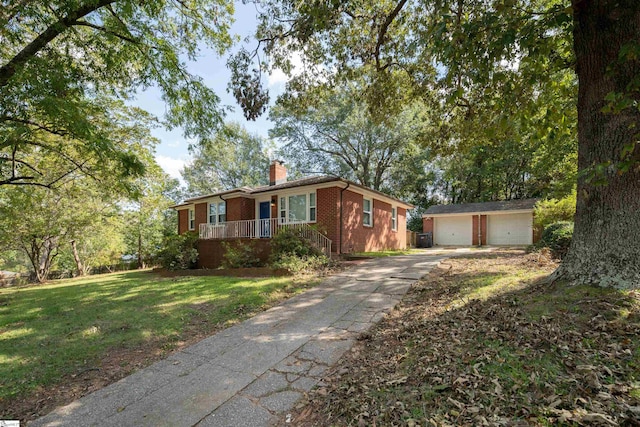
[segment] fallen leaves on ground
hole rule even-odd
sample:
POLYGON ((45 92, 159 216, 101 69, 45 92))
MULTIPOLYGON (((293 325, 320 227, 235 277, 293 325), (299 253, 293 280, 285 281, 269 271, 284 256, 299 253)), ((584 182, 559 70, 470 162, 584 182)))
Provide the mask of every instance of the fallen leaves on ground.
POLYGON ((357 345, 332 371, 322 386, 309 394, 308 399, 290 418, 289 425, 314 426, 338 425, 359 426, 503 426, 549 425, 640 426, 640 293, 615 291, 589 287, 570 287, 561 283, 550 285, 543 280, 556 266, 552 261, 515 250, 448 260, 424 280, 415 285, 396 310, 373 330, 362 335, 357 345))

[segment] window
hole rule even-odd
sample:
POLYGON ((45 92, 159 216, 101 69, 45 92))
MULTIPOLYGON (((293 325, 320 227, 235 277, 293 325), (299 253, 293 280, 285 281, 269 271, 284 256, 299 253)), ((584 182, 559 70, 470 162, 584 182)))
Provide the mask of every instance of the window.
POLYGON ((218 205, 218 223, 222 223, 226 222, 226 203, 224 202, 220 202, 218 205))
POLYGON ((392 206, 391 217, 391 226, 392 230, 396 231, 397 229, 397 208, 393 207, 392 206))
POLYGON ((294 196, 288 196, 288 203, 289 213, 288 218, 290 222, 299 222, 307 220, 307 195, 296 195, 294 196))
POLYGON ((195 213, 194 209, 189 209, 188 212, 188 229, 191 230, 195 230, 195 213))
POLYGON ((309 196, 309 219, 312 223, 316 221, 316 194, 314 193, 310 193, 309 196))
POLYGON ((221 202, 217 203, 209 203, 209 211, 208 220, 209 224, 224 223, 226 220, 226 206, 225 202, 221 202))
POLYGON ((297 194, 284 197, 280 197, 279 212, 280 223, 295 222, 315 222, 317 217, 316 196, 316 192, 305 194, 297 194))
POLYGON ((214 224, 216 223, 217 213, 217 204, 213 203, 209 203, 209 213, 208 220, 209 224, 214 224))
POLYGON ((372 203, 371 199, 363 199, 363 224, 366 226, 372 226, 372 217, 371 213, 372 203))

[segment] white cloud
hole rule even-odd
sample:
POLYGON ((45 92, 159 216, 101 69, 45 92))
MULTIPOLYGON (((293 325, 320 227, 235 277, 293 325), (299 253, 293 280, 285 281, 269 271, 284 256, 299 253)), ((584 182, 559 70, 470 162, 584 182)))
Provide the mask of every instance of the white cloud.
POLYGON ((180 171, 187 163, 187 161, 182 159, 173 158, 166 156, 160 155, 156 155, 156 161, 161 168, 168 174, 172 177, 180 179, 181 178, 180 171))
MULTIPOLYGON (((275 69, 268 77, 268 86, 271 87, 286 83, 290 78, 280 69, 275 69)), ((291 56, 292 69, 291 74, 294 76, 300 75, 302 72, 303 66, 301 54, 295 51, 291 56)))

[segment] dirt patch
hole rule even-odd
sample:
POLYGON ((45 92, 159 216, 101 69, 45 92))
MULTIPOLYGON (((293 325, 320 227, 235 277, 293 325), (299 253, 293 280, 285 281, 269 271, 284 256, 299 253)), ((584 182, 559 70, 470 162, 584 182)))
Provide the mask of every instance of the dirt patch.
POLYGON ((587 287, 569 288, 560 283, 549 285, 543 279, 557 267, 553 260, 520 251, 498 251, 487 254, 475 254, 449 259, 424 280, 414 286, 396 310, 371 331, 362 335, 356 345, 323 380, 323 386, 313 390, 288 418, 294 426, 323 426, 327 425, 370 426, 378 425, 435 426, 615 425, 640 426, 640 298, 639 292, 626 293, 587 287))

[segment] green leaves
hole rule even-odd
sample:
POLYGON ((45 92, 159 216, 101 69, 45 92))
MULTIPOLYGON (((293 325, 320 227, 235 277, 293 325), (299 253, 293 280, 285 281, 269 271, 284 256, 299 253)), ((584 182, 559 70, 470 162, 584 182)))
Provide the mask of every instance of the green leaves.
POLYGON ((263 138, 249 133, 240 124, 232 123, 225 125, 211 140, 203 141, 201 145, 192 149, 193 161, 180 172, 187 185, 187 192, 191 197, 244 186, 255 186, 267 184, 269 165, 268 144, 263 138))
MULTIPOLYGON (((116 112, 110 108, 119 100, 129 98, 138 90, 155 85, 160 89, 168 108, 163 122, 170 127, 183 126, 186 136, 203 139, 221 125, 223 112, 219 106, 219 97, 206 86, 201 78, 188 72, 184 59, 195 59, 203 45, 220 54, 226 51, 233 42, 229 33, 234 4, 225 0, 188 0, 177 2, 162 0, 139 2, 127 0, 90 0, 86 1, 52 1, 46 5, 32 2, 19 2, 0 11, 0 36, 4 42, 0 57, 0 152, 5 164, 21 160, 27 147, 35 145, 51 152, 58 152, 63 160, 68 160, 64 145, 73 145, 80 155, 75 161, 80 164, 91 157, 98 158, 105 155, 120 163, 124 175, 141 173, 140 163, 110 135, 108 120, 102 119, 116 112), (49 139, 57 140, 55 144, 49 143, 49 139)), ((18 168, 5 166, 1 170, 0 183, 50 185, 45 181, 20 174, 18 168)))
MULTIPOLYGON (((317 85, 307 98, 283 100, 273 109, 270 118, 276 123, 271 135, 283 143, 281 153, 296 169, 305 173, 323 173, 341 176, 377 190, 391 186, 391 174, 395 169, 404 170, 408 167, 398 160, 420 139, 428 123, 428 111, 424 111, 422 104, 416 103, 410 107, 397 104, 398 111, 392 115, 390 111, 381 107, 385 99, 379 99, 375 105, 369 97, 373 95, 365 84, 354 83, 333 88, 328 85, 317 85)), ((398 93, 403 86, 401 81, 391 90, 398 93)))

